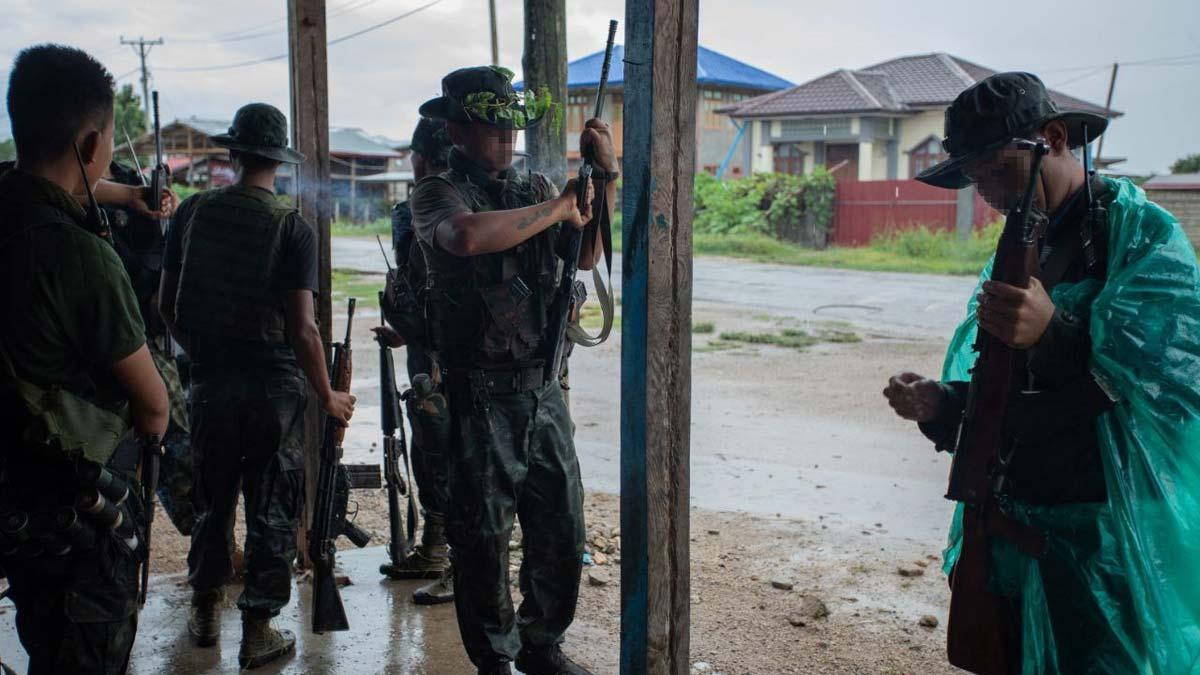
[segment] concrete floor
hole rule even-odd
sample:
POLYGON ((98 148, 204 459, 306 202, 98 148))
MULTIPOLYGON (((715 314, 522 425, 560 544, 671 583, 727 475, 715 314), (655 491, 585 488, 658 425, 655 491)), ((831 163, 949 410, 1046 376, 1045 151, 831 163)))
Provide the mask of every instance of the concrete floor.
MULTIPOLYGON (((339 568, 355 582, 341 590, 351 628, 347 632, 313 635, 309 630, 311 619, 311 586, 305 582, 295 583, 292 601, 274 624, 292 631, 297 635, 296 656, 252 672, 265 674, 290 673, 355 675, 362 674, 462 675, 475 673, 460 643, 453 604, 422 608, 411 603, 411 591, 424 582, 384 581, 377 568, 387 555, 380 546, 338 553, 339 568)), ((240 642, 240 615, 235 606, 240 585, 229 586, 222 618, 221 642, 216 648, 199 649, 190 644, 186 626, 190 596, 184 575, 153 577, 146 607, 141 613, 130 675, 237 673, 237 654, 240 642)), ((22 674, 28 664, 16 635, 12 603, 5 600, 0 607, 0 660, 22 674)), ((587 642, 574 627, 569 637, 573 643, 587 642)), ((582 634, 594 632, 581 627, 582 634)))

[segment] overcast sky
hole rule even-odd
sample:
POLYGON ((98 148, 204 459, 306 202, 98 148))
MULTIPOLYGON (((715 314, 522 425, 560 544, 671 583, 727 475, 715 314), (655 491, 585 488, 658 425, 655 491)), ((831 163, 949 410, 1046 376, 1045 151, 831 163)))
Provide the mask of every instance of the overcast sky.
MULTIPOLYGON (((1039 73, 1050 86, 1103 105, 1111 62, 1122 61, 1113 106, 1127 114, 1111 127, 1103 154, 1127 157, 1125 170, 1164 173, 1174 159, 1200 150, 1200 0, 1015 0, 985 3, 975 0, 873 0, 835 3, 788 0, 700 0, 700 43, 800 84, 837 68, 858 68, 899 56, 941 50, 998 70, 1021 69, 1039 73)), ((239 105, 257 99, 288 109, 287 59, 239 68, 190 72, 173 69, 222 65, 270 57, 286 52, 285 0, 158 0, 154 2, 122 3, 87 0, 0 0, 5 39, 0 46, 0 65, 7 74, 20 47, 48 41, 71 43, 92 52, 123 82, 138 84, 133 49, 118 45, 120 36, 163 37, 167 44, 153 49, 148 60, 166 121, 191 115, 229 119, 239 105)), ((484 63, 490 58, 487 0, 441 0, 438 4, 392 24, 329 48, 330 122, 396 138, 409 137, 419 103, 439 93, 440 77, 453 68, 484 63)), ((622 0, 568 0, 568 48, 571 59, 602 49, 609 18, 623 18, 622 0)), ((329 38, 341 37, 420 7, 431 0, 329 0, 329 38)), ((498 0, 501 61, 520 72, 522 3, 518 0, 498 0)), ((7 115, 0 119, 0 135, 9 136, 7 115)))

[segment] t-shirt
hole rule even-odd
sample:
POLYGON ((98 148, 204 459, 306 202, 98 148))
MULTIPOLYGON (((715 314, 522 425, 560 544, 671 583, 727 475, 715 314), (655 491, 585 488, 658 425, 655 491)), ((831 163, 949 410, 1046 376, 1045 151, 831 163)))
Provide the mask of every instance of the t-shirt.
MULTIPOLYGON (((315 295, 318 291, 317 269, 318 265, 316 235, 312 227, 296 212, 284 218, 280 235, 277 240, 279 248, 275 257, 277 273, 272 284, 273 289, 281 294, 297 290, 309 290, 315 295)), ((191 336, 189 356, 198 369, 242 369, 246 367, 294 367, 296 362, 293 350, 289 344, 269 344, 258 341, 217 338, 199 334, 191 336)), ((176 211, 169 226, 164 261, 164 269, 178 276, 182 268, 184 234, 203 194, 197 194, 185 200, 176 211)), ((275 199, 274 194, 264 188, 235 186, 225 189, 242 191, 259 199, 275 199)))
POLYGON ((102 405, 119 402, 127 398, 112 374, 112 366, 138 350, 146 341, 137 301, 119 257, 109 244, 84 228, 84 212, 79 203, 56 184, 18 169, 0 175, 0 283, 5 290, 0 295, 0 340, 20 378, 42 385, 56 384, 102 405), (35 222, 23 215, 23 206, 33 204, 54 208, 64 214, 67 222, 42 225, 28 229, 35 222))

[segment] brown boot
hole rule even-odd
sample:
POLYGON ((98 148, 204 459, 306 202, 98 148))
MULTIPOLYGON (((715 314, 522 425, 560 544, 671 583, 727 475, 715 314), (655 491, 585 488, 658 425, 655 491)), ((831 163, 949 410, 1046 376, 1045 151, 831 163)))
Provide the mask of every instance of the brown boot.
POLYGON ((448 550, 444 529, 444 518, 441 514, 427 513, 421 543, 401 561, 382 565, 379 572, 393 579, 439 579, 448 563, 448 550))
POLYGON ((243 635, 239 655, 239 664, 244 669, 255 669, 293 652, 295 647, 295 637, 290 631, 273 629, 270 625, 270 619, 265 617, 255 617, 243 612, 243 635))
POLYGON ((454 602, 454 585, 451 565, 447 564, 439 578, 435 581, 419 588, 413 594, 413 600, 416 605, 433 605, 454 602))
POLYGON ((205 591, 194 591, 192 596, 190 617, 188 623, 188 631, 197 647, 208 647, 215 646, 218 642, 220 629, 219 622, 219 606, 224 596, 222 588, 205 591))

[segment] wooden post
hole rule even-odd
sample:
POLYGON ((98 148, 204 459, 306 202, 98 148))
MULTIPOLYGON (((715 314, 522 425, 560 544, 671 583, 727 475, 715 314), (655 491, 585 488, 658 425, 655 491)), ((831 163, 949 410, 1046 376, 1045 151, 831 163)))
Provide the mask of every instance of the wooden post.
POLYGON ((624 143, 622 389, 621 403, 622 675, 687 675, 689 671, 689 480, 693 182, 695 161, 697 30, 698 0, 626 0, 624 143))
POLYGON ((350 163, 350 176, 349 180, 350 186, 350 201, 349 212, 351 221, 358 221, 359 219, 356 207, 357 197, 356 193, 357 171, 357 167, 356 158, 352 157, 350 163))
MULTIPOLYGON (((330 177, 326 34, 326 0, 288 0, 288 17, 292 137, 294 148, 305 155, 306 161, 295 168, 296 203, 302 215, 316 229, 318 245, 318 292, 316 314, 328 356, 332 338, 330 214, 329 209, 330 177)), ((305 509, 298 536, 300 561, 307 561, 305 529, 310 521, 318 471, 318 444, 320 440, 320 413, 315 396, 311 396, 306 421, 305 468, 305 509)))
MULTIPOLYGON (((565 106, 567 102, 567 53, 565 0, 524 0, 525 40, 522 63, 524 84, 527 90, 536 91, 544 86, 548 87, 554 100, 565 106)), ((526 132, 526 148, 530 154, 529 161, 531 170, 546 174, 556 186, 563 187, 566 182, 566 124, 557 129, 548 122, 526 132)))

